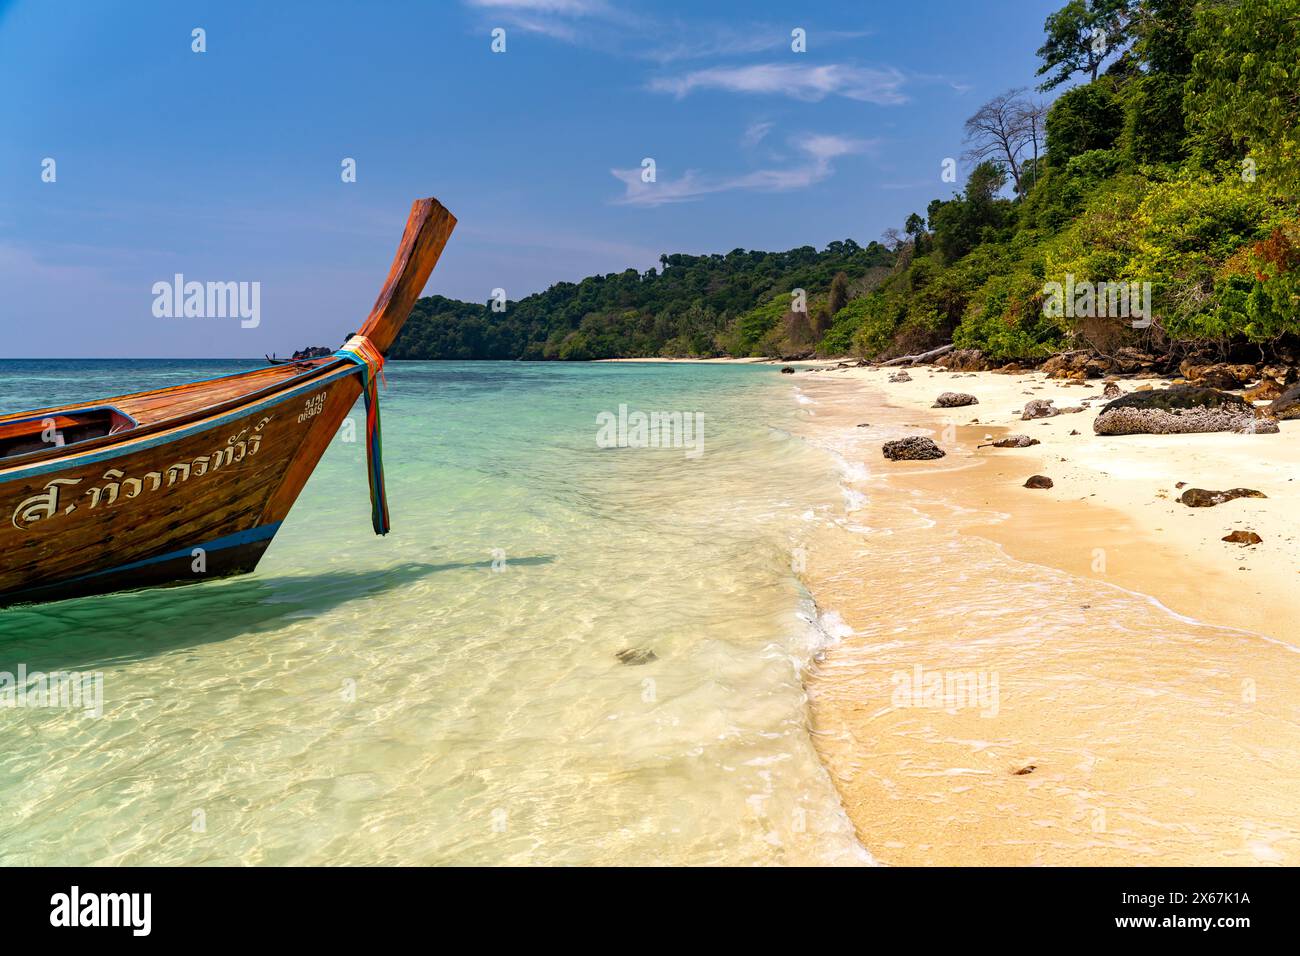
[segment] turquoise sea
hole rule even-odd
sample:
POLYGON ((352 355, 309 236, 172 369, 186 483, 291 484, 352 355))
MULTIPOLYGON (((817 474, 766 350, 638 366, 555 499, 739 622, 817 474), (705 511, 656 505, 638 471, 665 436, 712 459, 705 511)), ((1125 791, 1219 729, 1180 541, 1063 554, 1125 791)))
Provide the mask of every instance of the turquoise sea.
MULTIPOLYGON (((810 742, 801 668, 827 639, 793 569, 806 527, 844 505, 831 458, 791 434, 801 407, 773 366, 649 364, 393 363, 382 405, 393 534, 381 539, 371 533, 363 444, 341 431, 255 574, 219 582, 0 611, 0 672, 69 671, 103 673, 102 717, 59 708, 0 708, 0 864, 464 864, 847 863, 867 861, 810 742), (703 415, 703 449, 601 446, 598 419, 621 408, 703 415)), ((0 378, 0 410, 11 411, 112 395, 239 370, 252 362, 34 361, 8 363, 0 378)))

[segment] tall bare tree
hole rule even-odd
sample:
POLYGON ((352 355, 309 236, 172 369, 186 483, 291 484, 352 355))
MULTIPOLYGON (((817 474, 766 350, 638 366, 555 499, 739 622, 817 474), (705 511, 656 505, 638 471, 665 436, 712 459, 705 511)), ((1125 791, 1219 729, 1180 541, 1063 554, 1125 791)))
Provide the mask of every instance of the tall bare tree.
MULTIPOLYGON (((1022 191, 1020 155, 1030 140, 1029 129, 1022 119, 1028 103, 1024 88, 1016 88, 999 95, 984 104, 965 123, 966 142, 970 145, 964 155, 967 160, 976 164, 991 160, 1011 174, 1018 195, 1022 191)), ((1034 124, 1035 149, 1037 132, 1041 127, 1034 124)))
POLYGON ((1012 123, 1018 138, 1022 143, 1022 149, 1029 148, 1032 152, 1032 162, 1028 161, 1022 162, 1022 171, 1030 181, 1025 188, 1031 188, 1037 181, 1041 173, 1040 162, 1042 152, 1045 147, 1045 123, 1049 105, 1044 101, 1028 96, 1022 96, 1013 111, 1012 123))

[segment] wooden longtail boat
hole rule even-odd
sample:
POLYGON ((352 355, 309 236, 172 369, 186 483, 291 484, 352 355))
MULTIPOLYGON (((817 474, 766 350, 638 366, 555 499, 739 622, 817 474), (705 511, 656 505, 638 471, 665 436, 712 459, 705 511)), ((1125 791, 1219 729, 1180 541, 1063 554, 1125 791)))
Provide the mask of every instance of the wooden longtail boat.
POLYGON ((0 607, 211 579, 253 571, 358 396, 366 398, 368 458, 374 531, 382 535, 389 529, 380 452, 377 382, 384 356, 411 311, 455 225, 455 218, 433 198, 415 201, 387 281, 361 330, 332 356, 85 403, 0 416, 0 607))

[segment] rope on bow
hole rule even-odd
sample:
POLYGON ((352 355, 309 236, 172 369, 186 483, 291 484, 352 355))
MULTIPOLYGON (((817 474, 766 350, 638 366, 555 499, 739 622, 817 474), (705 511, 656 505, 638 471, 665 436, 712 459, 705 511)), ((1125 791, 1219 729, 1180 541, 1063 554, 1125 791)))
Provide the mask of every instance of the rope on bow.
POLYGON ((378 379, 383 378, 384 357, 365 335, 355 335, 334 355, 356 363, 361 373, 366 412, 366 438, 368 474, 372 508, 372 524, 376 535, 386 535, 390 529, 382 460, 382 442, 379 407, 378 379))

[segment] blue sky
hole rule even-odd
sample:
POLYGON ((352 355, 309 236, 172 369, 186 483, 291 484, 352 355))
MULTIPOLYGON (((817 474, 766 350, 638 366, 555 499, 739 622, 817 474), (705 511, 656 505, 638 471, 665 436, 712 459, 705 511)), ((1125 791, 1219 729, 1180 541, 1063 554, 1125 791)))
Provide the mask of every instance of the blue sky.
POLYGON ((445 0, 441 2, 185 3, 0 0, 0 322, 7 355, 18 357, 247 357, 314 344, 335 345, 364 318, 384 278, 411 199, 434 194, 461 222, 426 292, 483 302, 499 286, 513 299, 587 274, 650 268, 663 252, 724 253, 738 247, 775 250, 851 237, 864 243, 954 188, 940 181, 941 161, 962 154, 961 124, 985 99, 1010 87, 1032 85, 1043 21, 1061 0, 918 0, 912 3, 646 3, 629 0, 445 0), (236 318, 155 318, 152 285, 178 273, 190 280, 260 282, 260 325, 245 329, 236 318), (791 51, 793 29, 806 30, 807 53, 791 51), (340 179, 343 159, 356 159, 357 182, 340 179), (191 51, 194 28, 206 30, 206 53, 191 51), (641 182, 643 159, 655 160, 656 183, 641 182), (495 28, 505 30, 505 53, 490 49, 495 28), (44 159, 55 159, 55 182, 42 182, 44 159))

